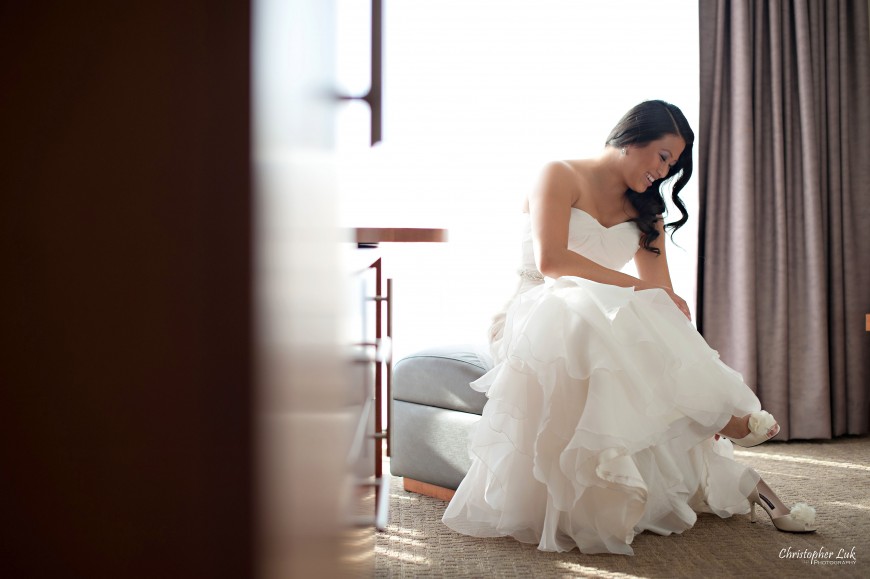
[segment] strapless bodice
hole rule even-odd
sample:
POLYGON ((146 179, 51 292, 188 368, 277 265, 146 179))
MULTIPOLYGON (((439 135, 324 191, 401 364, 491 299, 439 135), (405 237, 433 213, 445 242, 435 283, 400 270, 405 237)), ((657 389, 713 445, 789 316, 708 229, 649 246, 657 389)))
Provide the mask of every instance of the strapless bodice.
MULTIPOLYGON (((633 258, 638 248, 641 233, 634 222, 625 222, 609 227, 604 226, 588 213, 572 206, 569 224, 568 249, 610 269, 620 270, 633 258)), ((530 215, 524 214, 522 249, 523 254, 521 269, 537 271, 534 254, 530 215)))

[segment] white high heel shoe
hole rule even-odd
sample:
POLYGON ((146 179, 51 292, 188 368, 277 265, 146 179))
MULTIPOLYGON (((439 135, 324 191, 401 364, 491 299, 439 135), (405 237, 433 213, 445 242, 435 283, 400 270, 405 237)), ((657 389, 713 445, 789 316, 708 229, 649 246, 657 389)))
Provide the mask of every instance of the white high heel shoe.
POLYGON ((778 424, 770 413, 763 411, 754 412, 750 415, 749 422, 750 433, 745 437, 738 439, 728 437, 733 443, 743 447, 752 447, 762 443, 777 435, 780 429, 778 424))
POLYGON ((751 504, 750 521, 754 524, 757 520, 755 506, 759 505, 769 516, 773 524, 779 531, 797 533, 805 533, 814 532, 818 529, 814 526, 815 520, 815 509, 805 503, 797 503, 791 509, 787 508, 763 480, 759 480, 759 483, 748 498, 751 504))

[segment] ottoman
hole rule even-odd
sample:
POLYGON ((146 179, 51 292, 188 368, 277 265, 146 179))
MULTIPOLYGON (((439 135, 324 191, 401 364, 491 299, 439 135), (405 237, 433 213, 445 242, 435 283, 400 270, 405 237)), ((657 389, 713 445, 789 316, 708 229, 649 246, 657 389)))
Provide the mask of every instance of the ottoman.
POLYGON ((404 477, 404 489, 448 500, 469 469, 471 462, 468 452, 468 438, 471 426, 478 420, 487 399, 485 395, 472 389, 468 384, 479 378, 493 366, 486 346, 460 345, 428 348, 401 359, 393 365, 390 437, 390 470, 393 475, 404 477))

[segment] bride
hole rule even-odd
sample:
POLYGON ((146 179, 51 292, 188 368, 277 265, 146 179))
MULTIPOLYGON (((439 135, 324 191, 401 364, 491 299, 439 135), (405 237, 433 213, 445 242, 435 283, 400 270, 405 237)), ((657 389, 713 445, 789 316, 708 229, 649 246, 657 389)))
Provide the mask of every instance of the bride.
POLYGON ((780 531, 813 532, 815 510, 802 503, 788 510, 754 470, 732 460, 732 443, 754 447, 779 433, 779 427, 738 373, 723 364, 690 323, 688 306, 673 290, 665 255, 664 228, 679 229, 688 219, 679 194, 691 176, 694 134, 679 108, 663 101, 646 101, 629 110, 608 136, 604 150, 597 158, 549 163, 525 205, 525 232, 518 290, 503 312, 496 317, 490 335, 495 367, 471 386, 487 394, 488 401, 470 439, 472 465, 445 512, 443 522, 457 532, 482 537, 509 535, 543 550, 633 554, 630 544, 637 533, 647 530, 665 535, 691 529, 698 512, 711 512, 723 517, 745 513, 759 504, 780 531), (663 224, 664 195, 669 193, 682 218, 663 224), (633 257, 640 279, 619 271, 633 257))

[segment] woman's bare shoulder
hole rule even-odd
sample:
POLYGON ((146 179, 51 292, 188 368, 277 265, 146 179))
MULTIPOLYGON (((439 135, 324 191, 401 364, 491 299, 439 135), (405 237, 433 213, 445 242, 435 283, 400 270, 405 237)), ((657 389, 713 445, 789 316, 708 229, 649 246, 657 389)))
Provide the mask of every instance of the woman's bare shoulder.
POLYGON ((542 201, 546 199, 553 200, 557 199, 572 204, 577 197, 577 176, 571 161, 558 160, 549 162, 543 166, 537 185, 529 197, 542 201))
POLYGON ((569 167, 577 182, 581 185, 588 183, 592 177, 595 162, 594 159, 579 159, 575 160, 563 161, 569 167))
POLYGON ((590 185, 590 178, 592 167, 592 159, 578 159, 562 161, 569 173, 567 178, 570 178, 573 190, 572 201, 572 205, 582 204, 588 196, 590 185))
POLYGON ((543 178, 554 178, 560 180, 569 180, 573 177, 576 177, 575 170, 572 161, 564 160, 554 160, 545 164, 540 172, 543 178))

